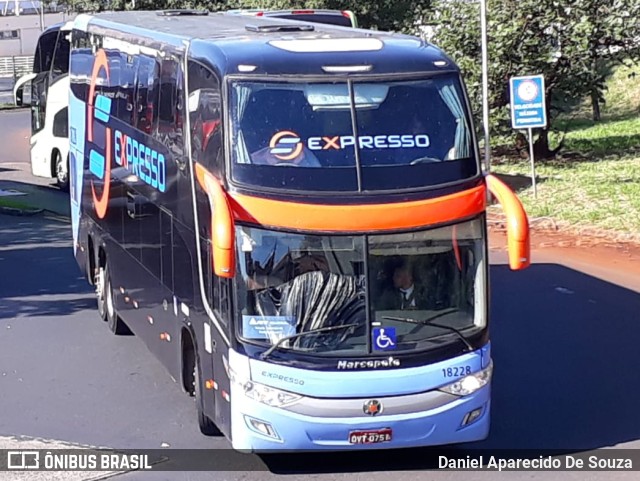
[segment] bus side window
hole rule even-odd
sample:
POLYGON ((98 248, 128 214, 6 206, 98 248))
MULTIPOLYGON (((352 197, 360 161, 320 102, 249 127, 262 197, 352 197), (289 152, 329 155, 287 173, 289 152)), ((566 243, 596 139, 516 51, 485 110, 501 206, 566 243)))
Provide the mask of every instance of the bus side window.
POLYGON ((221 120, 221 98, 220 83, 217 76, 210 70, 201 64, 194 62, 189 62, 189 98, 188 102, 189 108, 193 160, 200 163, 215 175, 221 175, 223 160, 223 142, 221 120))
POLYGON ((126 53, 114 52, 110 60, 110 66, 111 84, 115 86, 113 94, 113 114, 115 117, 128 125, 134 126, 134 94, 135 66, 126 53))
POLYGON ((58 31, 53 31, 55 32, 48 33, 41 36, 38 42, 34 60, 33 73, 48 72, 50 71, 53 60, 54 53, 58 31))
POLYGON ((67 38, 70 32, 61 30, 58 35, 55 50, 53 57, 51 69, 51 80, 52 82, 61 76, 67 74, 69 70, 70 42, 67 38))
POLYGON ((76 98, 86 103, 88 101, 89 81, 92 72, 93 62, 93 56, 87 33, 75 30, 73 34, 74 43, 72 52, 70 56, 70 64, 74 66, 70 70, 75 73, 70 77, 70 88, 76 98))
POLYGON ((140 56, 136 78, 136 94, 135 98, 136 128, 148 134, 152 133, 156 116, 155 111, 158 105, 158 67, 156 61, 150 57, 140 56))
POLYGON ((163 141, 175 155, 181 156, 184 154, 183 143, 183 91, 181 66, 177 58, 170 57, 163 60, 160 67, 159 92, 158 115, 158 134, 163 141))

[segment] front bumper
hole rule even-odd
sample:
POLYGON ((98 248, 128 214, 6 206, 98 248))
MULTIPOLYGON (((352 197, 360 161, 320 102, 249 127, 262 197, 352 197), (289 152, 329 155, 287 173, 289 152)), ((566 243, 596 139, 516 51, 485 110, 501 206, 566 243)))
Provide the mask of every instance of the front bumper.
MULTIPOLYGON (((402 448, 450 444, 482 440, 488 436, 490 420, 490 384, 468 396, 462 397, 435 409, 407 414, 347 417, 317 417, 294 413, 285 409, 271 407, 237 395, 232 404, 232 444, 234 449, 255 452, 284 451, 351 450, 402 448), (386 428, 392 429, 392 441, 368 444, 350 444, 348 435, 353 431, 379 430, 386 428), (463 426, 463 420, 468 413, 481 408, 481 414, 470 424, 463 426), (257 429, 255 421, 268 424, 270 435, 264 434, 257 429)), ((383 404, 385 398, 379 398, 383 404)))

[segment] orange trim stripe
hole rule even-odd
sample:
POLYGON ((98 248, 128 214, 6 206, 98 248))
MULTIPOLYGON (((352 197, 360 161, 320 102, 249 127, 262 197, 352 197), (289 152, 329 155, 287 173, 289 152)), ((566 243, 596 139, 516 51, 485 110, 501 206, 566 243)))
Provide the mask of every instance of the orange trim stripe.
POLYGON ((529 266, 531 261, 530 256, 530 237, 528 218, 526 213, 520 201, 513 191, 503 182, 497 177, 489 173, 486 177, 487 186, 492 195, 498 200, 502 207, 507 219, 507 237, 509 262, 511 270, 520 270, 529 266))
POLYGON ((457 237, 457 225, 454 225, 452 229, 452 244, 454 249, 454 253, 457 265, 459 271, 462 271, 462 262, 461 257, 460 250, 457 237))
POLYGON ((231 278, 235 276, 235 252, 234 247, 235 231, 233 217, 228 204, 228 197, 217 179, 201 165, 196 163, 195 165, 196 175, 198 182, 207 195, 209 200, 211 215, 210 221, 211 237, 211 241, 213 249, 213 256, 212 260, 214 272, 220 277, 231 278))
POLYGON ((97 196, 93 180, 90 181, 91 186, 92 196, 96 213, 101 220, 105 218, 109 202, 110 194, 111 170, 111 129, 107 127, 106 129, 105 164, 103 191, 101 197, 97 196))
POLYGON ((274 227, 337 232, 351 232, 378 231, 416 228, 453 221, 478 214, 484 211, 486 206, 486 187, 482 185, 465 191, 441 197, 417 201, 364 205, 321 205, 290 202, 261 198, 239 194, 228 193, 231 206, 237 220, 274 227))

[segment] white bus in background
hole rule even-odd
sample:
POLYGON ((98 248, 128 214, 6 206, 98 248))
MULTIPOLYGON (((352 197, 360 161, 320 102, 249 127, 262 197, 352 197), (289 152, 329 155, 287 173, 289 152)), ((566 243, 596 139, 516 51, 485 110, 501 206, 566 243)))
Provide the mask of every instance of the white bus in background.
POLYGON ((236 9, 225 12, 226 14, 239 15, 250 15, 260 17, 284 18, 284 19, 326 24, 348 27, 358 27, 357 19, 354 13, 348 10, 309 9, 275 10, 251 9, 236 9))
POLYGON ((21 77, 16 83, 14 89, 14 101, 16 105, 23 105, 23 91, 26 84, 31 81, 31 94, 30 98, 31 116, 30 159, 33 175, 48 178, 55 178, 58 185, 62 190, 68 190, 68 166, 69 146, 68 131, 69 61, 70 43, 68 38, 72 25, 72 21, 52 26, 44 31, 39 38, 36 48, 32 73, 21 77))

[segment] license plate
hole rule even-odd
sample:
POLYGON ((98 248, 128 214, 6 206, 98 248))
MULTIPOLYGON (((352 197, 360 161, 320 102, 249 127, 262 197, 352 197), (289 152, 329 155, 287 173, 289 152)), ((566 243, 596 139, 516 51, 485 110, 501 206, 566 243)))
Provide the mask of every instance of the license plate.
POLYGON ((370 444, 377 443, 388 442, 392 440, 392 428, 385 428, 383 429, 374 430, 352 431, 349 434, 349 444, 370 444))

